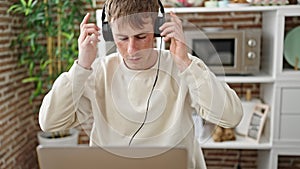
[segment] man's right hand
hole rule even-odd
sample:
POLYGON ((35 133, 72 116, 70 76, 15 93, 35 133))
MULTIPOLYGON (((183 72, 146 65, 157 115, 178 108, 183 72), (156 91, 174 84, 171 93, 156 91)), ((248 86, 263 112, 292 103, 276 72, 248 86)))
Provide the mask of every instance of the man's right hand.
POLYGON ((78 64, 83 67, 87 69, 91 69, 91 66, 95 59, 97 55, 97 43, 100 42, 99 38, 100 34, 100 32, 99 34, 100 29, 96 24, 92 23, 88 23, 88 21, 90 17, 90 13, 87 13, 80 25, 80 35, 78 39, 79 56, 78 57, 78 64))

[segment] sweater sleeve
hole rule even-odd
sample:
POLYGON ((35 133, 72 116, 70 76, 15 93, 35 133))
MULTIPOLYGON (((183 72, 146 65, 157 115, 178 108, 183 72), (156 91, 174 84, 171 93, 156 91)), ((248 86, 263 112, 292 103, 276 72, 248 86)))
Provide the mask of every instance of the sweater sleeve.
POLYGON ((243 112, 240 100, 236 93, 224 82, 219 81, 216 77, 203 62, 203 61, 197 58, 191 56, 192 62, 188 68, 179 75, 182 79, 183 78, 188 87, 190 95, 192 101, 192 105, 200 116, 204 119, 211 122, 219 125, 223 127, 228 128, 235 127, 240 121, 243 115, 243 112))
POLYGON ((74 127, 79 124, 79 119, 83 120, 87 118, 87 114, 91 113, 91 105, 89 99, 83 95, 84 92, 87 85, 87 81, 91 74, 92 74, 92 70, 87 70, 81 67, 76 63, 75 63, 68 72, 63 73, 58 77, 54 83, 52 88, 49 92, 44 98, 42 104, 40 108, 39 117, 39 123, 42 130, 47 131, 56 131, 63 130, 74 127))

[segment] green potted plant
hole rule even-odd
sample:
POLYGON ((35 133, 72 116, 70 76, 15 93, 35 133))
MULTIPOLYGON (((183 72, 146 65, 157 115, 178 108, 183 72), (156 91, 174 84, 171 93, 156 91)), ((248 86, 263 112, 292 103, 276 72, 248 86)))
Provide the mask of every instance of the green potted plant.
MULTIPOLYGON (((11 5, 8 11, 9 13, 22 16, 22 32, 18 33, 16 38, 12 42, 12 46, 16 50, 22 50, 19 57, 19 61, 20 65, 28 67, 28 77, 22 80, 25 83, 34 83, 35 89, 29 99, 30 103, 39 96, 43 96, 51 87, 54 81, 62 72, 66 71, 70 68, 78 54, 77 38, 79 35, 79 25, 85 13, 84 8, 86 1, 83 0, 30 0, 29 1, 21 0, 11 5)), ((41 133, 41 135, 45 135, 48 137, 56 138, 62 136, 70 136, 71 132, 62 131, 64 132, 52 133, 49 135, 49 133, 41 133)), ((87 0, 88 4, 92 5, 92 0, 87 0)))

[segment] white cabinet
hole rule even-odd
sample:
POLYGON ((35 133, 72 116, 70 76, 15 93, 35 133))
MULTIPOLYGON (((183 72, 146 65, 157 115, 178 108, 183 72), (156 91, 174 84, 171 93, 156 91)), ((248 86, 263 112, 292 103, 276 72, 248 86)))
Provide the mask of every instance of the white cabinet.
POLYGON ((278 140, 287 141, 300 141, 300 134, 299 130, 300 122, 300 99, 299 101, 300 93, 300 87, 295 87, 283 86, 280 90, 281 94, 280 101, 280 109, 279 115, 280 113, 279 120, 279 133, 278 140))
POLYGON ((225 142, 221 143, 216 143, 210 140, 202 145, 205 148, 219 148, 242 149, 258 149, 258 169, 273 169, 277 168, 278 156, 283 155, 300 155, 300 75, 300 70, 296 71, 290 68, 284 67, 284 60, 283 56, 285 32, 285 23, 286 17, 300 16, 300 5, 290 5, 288 6, 276 6, 254 7, 228 8, 168 8, 164 11, 168 12, 173 11, 177 13, 199 13, 222 12, 249 12, 256 11, 262 13, 262 52, 261 69, 259 74, 254 76, 232 76, 220 77, 220 79, 230 83, 260 83, 261 88, 260 95, 264 102, 270 106, 270 108, 262 137, 259 143, 247 140, 243 137, 237 137, 236 141, 225 142))
POLYGON ((299 115, 300 117, 300 101, 299 103, 300 95, 300 87, 283 87, 281 90, 281 108, 280 110, 282 114, 290 114, 299 115))
POLYGON ((300 116, 298 115, 281 115, 280 120, 280 124, 279 139, 282 140, 292 140, 299 141, 300 139, 299 124, 300 120, 300 116))
POLYGON ((274 147, 300 147, 300 131, 299 133, 300 123, 300 83, 297 79, 293 81, 289 80, 280 81, 276 82, 276 94, 275 111, 274 126, 274 147))

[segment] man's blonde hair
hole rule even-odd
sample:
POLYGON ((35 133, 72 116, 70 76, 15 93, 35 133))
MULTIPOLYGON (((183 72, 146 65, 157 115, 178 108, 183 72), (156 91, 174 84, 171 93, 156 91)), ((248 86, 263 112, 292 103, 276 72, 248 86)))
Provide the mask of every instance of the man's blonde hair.
POLYGON ((159 8, 158 0, 107 0, 105 4, 105 8, 107 20, 109 22, 111 22, 117 19, 122 18, 123 22, 125 23, 129 23, 130 25, 135 27, 142 28, 144 23, 144 18, 149 17, 153 18, 152 19, 154 25, 155 20, 158 16, 159 8))

